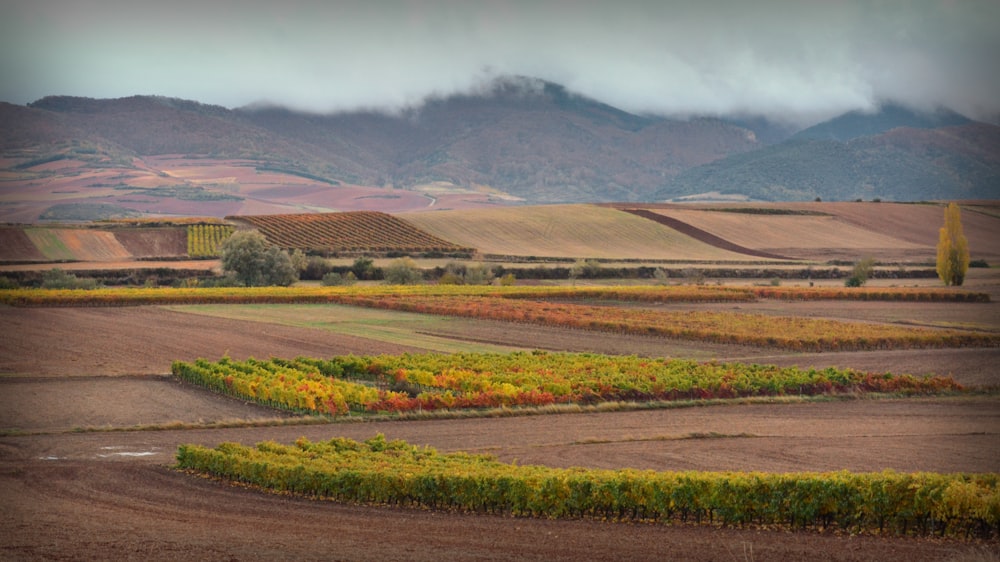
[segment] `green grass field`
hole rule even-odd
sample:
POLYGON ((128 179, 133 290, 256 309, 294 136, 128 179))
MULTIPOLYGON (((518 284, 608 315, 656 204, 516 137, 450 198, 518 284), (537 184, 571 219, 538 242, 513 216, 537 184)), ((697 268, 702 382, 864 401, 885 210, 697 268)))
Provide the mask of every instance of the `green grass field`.
POLYGON ((473 342, 467 342, 422 333, 446 324, 450 334, 460 331, 455 326, 469 321, 463 319, 349 306, 322 304, 279 305, 261 304, 257 305, 194 305, 170 306, 165 308, 181 312, 246 321, 263 322, 287 326, 326 330, 331 332, 419 348, 431 351, 450 353, 465 352, 504 352, 517 350, 517 348, 473 342))

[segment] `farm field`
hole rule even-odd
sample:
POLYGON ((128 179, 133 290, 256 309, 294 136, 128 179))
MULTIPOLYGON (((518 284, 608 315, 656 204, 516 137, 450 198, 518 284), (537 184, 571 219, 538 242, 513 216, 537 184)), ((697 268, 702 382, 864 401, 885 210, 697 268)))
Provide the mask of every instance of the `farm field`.
POLYGON ((482 254, 509 256, 559 256, 573 258, 598 258, 650 260, 663 259, 709 261, 749 261, 748 256, 716 248, 663 226, 612 208, 589 205, 556 205, 516 208, 476 209, 427 213, 406 213, 399 215, 424 230, 460 245, 477 248, 482 254))
MULTIPOLYGON (((367 439, 377 434, 451 452, 489 453, 504 462, 562 467, 716 471, 1000 472, 1000 346, 1000 269, 971 269, 964 290, 988 293, 991 302, 962 302, 756 299, 719 302, 617 301, 596 296, 581 301, 554 296, 538 306, 517 298, 508 307, 549 314, 567 305, 615 309, 631 314, 715 313, 798 319, 849 322, 881 329, 956 330, 985 337, 986 346, 832 351, 793 350, 768 344, 748 345, 552 325, 440 315, 337 304, 192 304, 18 308, 0 304, 0 489, 0 553, 11 560, 138 558, 153 560, 196 559, 495 560, 666 559, 703 560, 997 560, 1000 556, 999 540, 854 535, 816 530, 789 532, 774 529, 545 519, 341 504, 267 493, 171 470, 179 444, 191 443, 212 447, 224 442, 367 439), (212 393, 169 374, 173 361, 424 353, 529 351, 533 349, 772 364, 783 367, 856 369, 874 373, 945 375, 982 393, 912 397, 764 398, 655 409, 581 408, 548 415, 508 416, 504 413, 359 421, 356 412, 330 423, 212 393)), ((666 268, 721 267, 804 268, 714 247, 654 222, 607 207, 582 205, 466 210, 473 222, 463 223, 450 211, 404 214, 404 219, 450 242, 487 254, 609 260, 633 266, 646 260, 666 268), (459 222, 461 232, 441 232, 459 222)), ((828 215, 745 215, 752 218, 822 219, 856 235, 837 251, 857 259, 863 251, 923 268, 932 261, 941 208, 936 206, 830 203, 828 215), (931 239, 901 214, 918 208, 931 239)), ((997 215, 968 209, 962 213, 973 248, 994 265, 997 215)), ((100 255, 102 261, 55 264, 68 270, 122 267, 218 268, 218 260, 151 262, 100 255)), ((941 286, 937 279, 873 279, 869 287, 920 291, 941 286)), ((804 236, 795 256, 833 257, 820 238, 804 236)), ((28 261, 42 252, 25 234, 2 233, 28 261)), ((766 278, 723 280, 724 288, 771 289, 766 278)), ((719 221, 744 215, 686 208, 683 212, 719 221)), ((766 240, 741 233, 738 223, 730 236, 745 248, 766 240)), ((120 244, 129 252, 161 243, 136 234, 138 239, 120 244)), ((843 289, 843 280, 816 279, 815 290, 843 289)), ((809 285, 809 280, 782 280, 776 291, 809 285)), ((782 221, 743 222, 743 227, 771 228, 782 221)), ((576 285, 599 292, 600 282, 582 278, 576 285)), ((7 264, 4 269, 37 269, 51 264, 7 264)), ((790 221, 796 229, 820 228, 818 223, 790 221)), ((421 267, 443 266, 448 260, 424 260, 421 267)), ((179 236, 160 248, 175 248, 186 237, 179 236)))
MULTIPOLYGON (((748 547, 756 560, 967 560, 997 552, 997 544, 954 540, 840 535, 813 531, 792 533, 750 529, 530 519, 337 504, 266 494, 168 470, 178 444, 274 441, 289 443, 302 436, 317 441, 339 436, 365 440, 378 433, 447 451, 483 452, 521 464, 667 470, 882 471, 996 472, 1000 467, 1000 402, 995 394, 954 397, 712 405, 692 408, 490 418, 286 425, 293 416, 207 392, 166 375, 173 359, 315 356, 461 350, 548 349, 774 363, 780 365, 852 367, 871 371, 950 374, 960 383, 973 386, 1000 385, 999 348, 925 349, 830 353, 795 353, 773 348, 718 344, 332 305, 189 305, 97 308, 0 308, 7 336, 0 340, 0 471, 2 500, 9 508, 0 518, 1 545, 12 559, 41 559, 74 556, 101 558, 112 552, 158 560, 197 550, 207 559, 229 556, 249 560, 279 557, 389 560, 492 559, 660 559, 680 554, 691 560, 742 559, 748 547), (269 530, 267 545, 256 539, 261 527, 269 530), (151 423, 161 430, 138 430, 151 423)), ((713 310, 751 309, 758 313, 964 329, 997 334, 995 278, 977 278, 977 289, 991 293, 991 303, 816 301, 655 305, 713 310)))

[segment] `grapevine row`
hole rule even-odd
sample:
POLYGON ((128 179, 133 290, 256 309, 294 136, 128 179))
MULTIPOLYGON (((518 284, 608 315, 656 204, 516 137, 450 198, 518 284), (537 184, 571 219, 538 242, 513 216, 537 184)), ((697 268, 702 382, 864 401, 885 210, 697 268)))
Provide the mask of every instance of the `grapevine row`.
POLYGON ((187 226, 187 252, 190 257, 216 257, 219 255, 222 243, 233 233, 234 229, 231 225, 211 224, 196 224, 187 226))
POLYGON ((876 374, 844 369, 809 370, 740 363, 700 363, 684 360, 535 351, 508 353, 413 354, 368 356, 341 356, 328 359, 303 358, 235 361, 227 357, 213 363, 201 358, 192 363, 177 361, 171 366, 174 376, 229 395, 275 407, 337 416, 351 412, 399 412, 561 404, 589 404, 607 401, 641 402, 785 395, 809 395, 850 392, 938 393, 963 390, 961 386, 949 377, 876 374))
POLYGON ((421 230, 404 220, 389 214, 372 211, 355 211, 339 213, 236 216, 227 218, 246 222, 259 230, 271 242, 285 248, 332 252, 345 251, 363 251, 382 252, 393 251, 416 252, 473 252, 472 248, 464 248, 421 230))
POLYGON ((441 454, 429 447, 417 447, 398 440, 388 441, 380 434, 364 443, 342 438, 313 443, 301 437, 292 447, 266 441, 252 447, 226 442, 212 450, 198 445, 182 445, 177 452, 178 467, 274 490, 345 502, 403 505, 530 517, 567 518, 592 518, 672 524, 684 522, 733 526, 757 525, 790 529, 835 529, 855 533, 859 532, 991 538, 1000 533, 1000 474, 877 473, 830 472, 826 473, 662 472, 635 470, 564 469, 501 463, 491 456, 462 453, 441 454))
POLYGON ((333 297, 339 303, 420 313, 525 323, 559 327, 665 337, 725 344, 734 344, 781 348, 799 351, 855 351, 859 350, 991 346, 1000 345, 1000 335, 954 330, 943 330, 809 318, 773 316, 724 312, 651 310, 522 300, 505 300, 487 297, 415 295, 400 296, 390 295, 378 297, 346 294, 333 297))

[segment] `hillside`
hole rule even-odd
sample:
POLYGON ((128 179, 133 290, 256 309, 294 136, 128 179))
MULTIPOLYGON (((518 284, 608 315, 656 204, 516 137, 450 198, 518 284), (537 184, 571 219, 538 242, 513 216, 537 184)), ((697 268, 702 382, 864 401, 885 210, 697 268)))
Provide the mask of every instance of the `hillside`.
POLYGON ((863 136, 847 141, 796 138, 758 150, 736 155, 688 170, 671 179, 656 193, 655 198, 663 200, 712 192, 741 195, 753 200, 776 201, 833 200, 876 199, 903 201, 954 199, 996 199, 1000 193, 1000 127, 981 123, 970 124, 933 129, 900 127, 872 136, 863 136))
POLYGON ((320 115, 262 106, 233 109, 152 95, 107 100, 50 95, 24 107, 0 103, 0 222, 79 221, 114 217, 172 215, 214 216, 367 210, 402 212, 423 209, 458 209, 514 203, 645 202, 704 197, 707 192, 757 200, 926 200, 995 198, 1000 184, 1000 128, 951 113, 922 114, 895 105, 873 114, 853 112, 795 133, 794 128, 758 116, 669 118, 632 114, 570 92, 556 84, 523 77, 505 77, 475 93, 430 99, 421 106, 393 114, 365 111, 320 115))
POLYGON ((490 201, 558 202, 644 200, 666 178, 691 167, 762 146, 755 131, 772 140, 785 130, 760 119, 739 123, 713 118, 680 120, 634 115, 571 93, 556 84, 525 78, 504 78, 478 93, 430 100, 422 107, 394 115, 363 111, 326 115, 309 114, 271 107, 223 108, 186 100, 149 96, 102 100, 51 95, 24 107, 0 103, 0 179, 3 183, 5 204, 0 220, 37 221, 47 208, 39 203, 54 200, 69 204, 105 204, 149 214, 185 214, 187 205, 176 203, 196 199, 210 203, 193 214, 209 215, 366 209, 364 197, 403 199, 397 207, 378 210, 416 209, 443 194, 455 200, 454 206, 483 205, 490 201), (169 156, 190 165, 240 166, 251 172, 274 174, 272 187, 308 180, 312 195, 289 202, 279 188, 259 195, 254 182, 224 180, 249 174, 213 174, 178 182, 155 161, 169 156), (152 186, 173 188, 138 202, 125 191, 152 186), (369 190, 344 197, 334 193, 357 188, 369 190), (241 208, 250 202, 266 203, 265 209, 241 208), (212 193, 229 196, 228 202, 216 202, 212 193), (43 167, 59 161, 58 169, 43 167))

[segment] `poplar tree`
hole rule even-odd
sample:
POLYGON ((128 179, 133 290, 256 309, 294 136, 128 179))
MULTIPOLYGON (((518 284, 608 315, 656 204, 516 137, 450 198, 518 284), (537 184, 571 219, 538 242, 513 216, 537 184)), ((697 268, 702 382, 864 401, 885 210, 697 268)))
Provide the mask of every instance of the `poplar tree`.
POLYGON ((937 272, 944 284, 958 286, 962 285, 969 266, 970 258, 968 243, 967 239, 963 233, 959 206, 951 202, 945 210, 945 223, 939 232, 939 241, 937 247, 937 272))

